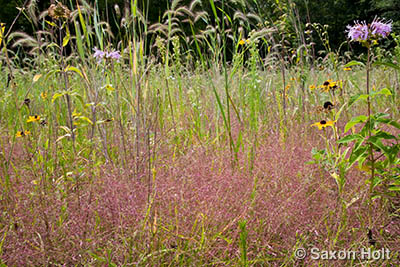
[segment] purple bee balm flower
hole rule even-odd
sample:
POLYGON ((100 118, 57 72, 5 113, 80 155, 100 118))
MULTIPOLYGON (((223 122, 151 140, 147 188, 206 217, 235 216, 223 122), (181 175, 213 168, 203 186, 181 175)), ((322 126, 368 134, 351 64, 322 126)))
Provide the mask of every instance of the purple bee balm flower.
POLYGON ((107 53, 106 58, 115 59, 118 61, 121 59, 121 56, 119 51, 115 51, 115 50, 111 52, 109 52, 107 53))
POLYGON ((353 26, 348 25, 347 27, 348 37, 350 39, 353 41, 364 41, 368 39, 369 33, 368 27, 365 22, 365 21, 360 23, 357 21, 355 21, 355 25, 353 26))
POLYGON ((121 58, 120 52, 116 50, 114 50, 110 52, 103 51, 98 49, 96 47, 92 50, 94 50, 93 58, 94 56, 96 58, 98 62, 100 62, 104 59, 113 59, 119 61, 121 58))
POLYGON ((104 51, 100 50, 95 47, 93 50, 96 52, 93 54, 93 58, 94 56, 98 61, 102 61, 100 60, 103 59, 106 55, 106 53, 104 51))
POLYGON ((392 26, 390 20, 389 22, 385 22, 376 18, 375 18, 371 24, 370 29, 371 27, 371 33, 379 37, 383 37, 383 38, 387 37, 390 32, 391 32, 392 26))

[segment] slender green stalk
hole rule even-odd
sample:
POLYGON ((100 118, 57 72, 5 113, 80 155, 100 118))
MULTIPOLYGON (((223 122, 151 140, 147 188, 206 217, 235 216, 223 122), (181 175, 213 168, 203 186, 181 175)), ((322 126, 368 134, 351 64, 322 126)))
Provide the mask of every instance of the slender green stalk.
MULTIPOLYGON (((368 199, 369 215, 369 229, 372 229, 373 222, 372 218, 372 214, 373 210, 372 209, 372 200, 374 184, 375 173, 374 162, 375 162, 373 150, 373 144, 369 142, 369 154, 371 166, 371 171, 370 182, 368 199)), ((371 138, 372 134, 371 108, 370 87, 370 80, 371 58, 371 49, 369 45, 368 48, 367 60, 366 73, 366 89, 367 93, 368 123, 369 124, 368 131, 368 139, 371 138)))

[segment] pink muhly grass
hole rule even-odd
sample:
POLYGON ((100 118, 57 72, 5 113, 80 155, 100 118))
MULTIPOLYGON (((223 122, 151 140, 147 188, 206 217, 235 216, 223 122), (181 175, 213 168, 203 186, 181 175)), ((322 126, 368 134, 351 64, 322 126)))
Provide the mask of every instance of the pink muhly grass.
MULTIPOLYGON (((52 185, 54 192, 41 197, 36 188, 31 182, 33 175, 25 171, 20 177, 25 177, 19 184, 15 184, 16 191, 11 194, 16 210, 3 220, 18 222, 18 229, 13 229, 8 233, 3 249, 2 260, 9 265, 45 265, 49 262, 70 265, 90 265, 93 261, 93 255, 106 258, 108 251, 114 263, 121 264, 128 261, 138 264, 146 255, 155 251, 166 250, 172 252, 158 255, 157 262, 172 262, 177 252, 186 248, 185 255, 191 258, 194 265, 211 264, 217 260, 238 258, 239 252, 239 239, 238 220, 247 220, 248 242, 248 256, 250 260, 264 255, 275 259, 269 266, 280 265, 291 255, 294 246, 303 238, 303 242, 327 249, 331 244, 329 232, 336 230, 341 219, 336 213, 337 203, 336 185, 329 173, 322 171, 315 165, 305 165, 306 161, 311 159, 311 148, 320 144, 316 143, 318 132, 294 126, 283 144, 279 142, 280 135, 271 131, 263 131, 265 136, 257 147, 253 169, 250 174, 247 153, 239 154, 237 167, 233 170, 228 151, 202 148, 187 149, 181 156, 171 160, 169 150, 162 147, 162 156, 156 166, 157 173, 154 187, 155 193, 150 215, 145 217, 148 208, 146 179, 131 179, 130 170, 122 171, 110 166, 105 166, 101 174, 83 185, 79 208, 73 182, 64 183, 66 196, 58 189, 56 184, 52 185), (60 224, 62 206, 66 207, 64 219, 60 224), (256 180, 256 192, 252 194, 256 180), (39 248, 44 243, 44 250, 39 248)), ((359 199, 349 207, 346 230, 339 236, 343 246, 351 245, 364 234, 360 220, 366 213, 359 199), (351 229, 362 229, 355 232, 351 229)), ((363 185, 362 174, 356 170, 348 175, 346 199, 350 201, 359 192, 363 185)), ((387 228, 388 234, 395 237, 399 229, 392 223, 387 228)), ((384 225, 388 220, 381 215, 378 222, 384 225)))

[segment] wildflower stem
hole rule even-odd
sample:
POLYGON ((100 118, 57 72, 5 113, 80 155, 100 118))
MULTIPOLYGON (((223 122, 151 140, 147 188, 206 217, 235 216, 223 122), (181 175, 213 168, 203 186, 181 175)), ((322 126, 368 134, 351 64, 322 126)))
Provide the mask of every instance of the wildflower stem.
MULTIPOLYGON (((370 82, 369 81, 370 79, 371 49, 369 44, 368 49, 367 59, 366 74, 366 87, 367 91, 368 119, 368 139, 370 139, 372 134, 371 112, 370 86, 370 82)), ((369 229, 372 229, 372 198, 374 183, 374 174, 375 176, 374 167, 374 162, 373 147, 372 143, 369 143, 369 150, 371 166, 371 172, 370 183, 368 199, 369 215, 369 229)))
MULTIPOLYGON (((61 72, 63 76, 65 88, 66 92, 68 92, 69 88, 69 80, 66 72, 65 71, 64 50, 64 48, 62 36, 62 29, 61 20, 59 23, 59 30, 60 34, 59 38, 60 44, 60 48, 61 68, 61 72)), ((66 98, 67 106, 69 121, 71 133, 72 143, 73 141, 73 148, 75 154, 75 138, 74 127, 73 123, 72 112, 71 99, 69 93, 65 94, 66 98)))
POLYGON ((123 153, 124 157, 123 164, 125 167, 127 160, 127 149, 125 140, 125 136, 123 127, 122 122, 122 108, 119 93, 118 86, 118 80, 117 82, 115 67, 113 62, 111 62, 111 69, 115 85, 115 94, 118 110, 118 124, 120 129, 122 142, 123 148, 123 153))

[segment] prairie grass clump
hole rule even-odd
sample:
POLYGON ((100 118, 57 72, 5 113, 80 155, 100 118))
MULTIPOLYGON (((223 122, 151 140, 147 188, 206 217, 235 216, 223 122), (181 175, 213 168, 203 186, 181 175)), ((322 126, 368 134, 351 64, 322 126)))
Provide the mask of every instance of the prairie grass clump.
POLYGON ((363 44, 367 54, 358 57, 344 44, 336 52, 329 46, 328 25, 302 23, 295 4, 283 1, 273 3, 277 13, 273 19, 255 13, 239 1, 193 1, 188 5, 173 0, 157 23, 151 24, 146 17, 151 7, 132 1, 114 14, 101 14, 98 3, 59 1, 40 12, 33 0, 21 8, 21 13, 28 9, 34 31, 33 36, 13 30, 11 25, 0 24, 0 79, 5 86, 0 91, 0 263, 6 265, 165 266, 301 266, 326 264, 310 257, 296 258, 297 249, 345 250, 390 249, 392 257, 378 260, 330 261, 328 265, 398 265, 399 235, 399 133, 398 63, 383 61, 385 54, 398 59, 399 37, 392 35, 397 44, 394 52, 384 49, 378 50, 378 43, 391 36, 391 21, 376 19, 370 24, 362 22, 347 28, 347 36, 352 42, 363 44), (325 50, 316 54, 313 29, 325 50))

